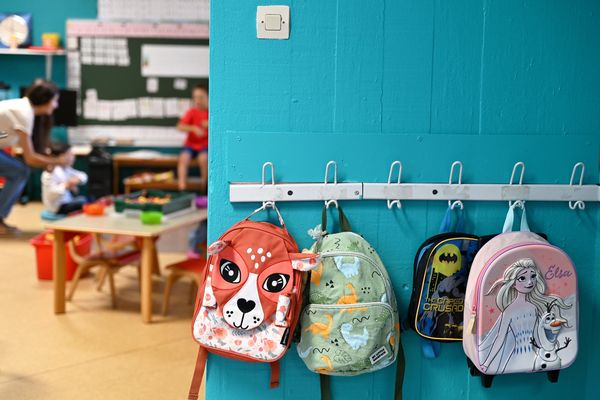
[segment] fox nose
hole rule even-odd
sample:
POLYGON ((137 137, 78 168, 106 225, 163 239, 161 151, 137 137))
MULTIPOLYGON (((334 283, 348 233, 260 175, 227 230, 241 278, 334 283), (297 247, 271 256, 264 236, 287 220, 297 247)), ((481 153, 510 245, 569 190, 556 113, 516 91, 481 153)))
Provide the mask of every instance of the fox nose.
POLYGON ((242 298, 241 298, 237 300, 237 305, 240 310, 244 313, 247 313, 251 311, 255 308, 256 303, 252 300, 248 300, 248 301, 242 298))

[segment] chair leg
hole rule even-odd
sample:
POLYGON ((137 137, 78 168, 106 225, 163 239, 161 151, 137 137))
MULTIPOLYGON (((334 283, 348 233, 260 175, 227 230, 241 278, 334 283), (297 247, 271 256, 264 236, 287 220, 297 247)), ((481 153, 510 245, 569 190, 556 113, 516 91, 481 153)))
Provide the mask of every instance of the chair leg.
POLYGON ((73 297, 74 293, 83 273, 84 273, 93 265, 80 264, 77 268, 72 281, 67 298, 68 301, 71 301, 73 297))
POLYGON ((135 265, 137 272, 137 277, 138 285, 141 289, 141 267, 140 263, 139 263, 135 265))
POLYGON ((115 287, 114 280, 114 275, 113 271, 111 267, 107 267, 106 269, 109 280, 111 296, 111 302, 112 308, 117 308, 116 297, 115 287))
POLYGON ((153 274, 157 276, 161 276, 160 266, 159 263, 158 253, 156 250, 153 255, 153 274))
POLYGON ((194 304, 195 302, 198 289, 198 288, 195 281, 193 279, 191 282, 189 295, 188 304, 194 304))
POLYGON ((175 273, 171 273, 168 277, 166 282, 165 287, 163 298, 162 313, 163 316, 166 316, 168 311, 169 301, 172 287, 174 283, 178 280, 180 276, 179 275, 175 273))
POLYGON ((96 287, 97 291, 101 291, 103 285, 105 281, 107 272, 105 268, 102 268, 99 272, 98 277, 97 275, 98 282, 96 287))

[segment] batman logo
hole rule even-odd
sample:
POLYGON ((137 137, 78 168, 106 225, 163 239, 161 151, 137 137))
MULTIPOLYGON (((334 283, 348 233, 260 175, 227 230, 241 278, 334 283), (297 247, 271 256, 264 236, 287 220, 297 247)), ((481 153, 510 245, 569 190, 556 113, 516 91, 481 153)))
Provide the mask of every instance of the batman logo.
POLYGON ((439 255, 438 259, 440 262, 455 263, 457 262, 457 255, 452 253, 444 253, 439 255))
POLYGON ((447 243, 441 246, 434 254, 432 267, 435 272, 449 277, 460 270, 462 263, 462 257, 459 249, 456 245, 447 243))

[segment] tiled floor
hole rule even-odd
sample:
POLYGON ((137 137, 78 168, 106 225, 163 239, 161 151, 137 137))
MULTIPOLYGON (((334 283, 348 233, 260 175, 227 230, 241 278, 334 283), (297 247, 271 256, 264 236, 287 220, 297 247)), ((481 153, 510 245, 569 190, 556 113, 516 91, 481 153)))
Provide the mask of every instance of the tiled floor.
MULTIPOLYGON (((186 399, 197 349, 191 337, 190 328, 193 306, 188 304, 189 284, 184 282, 176 283, 171 299, 171 313, 167 318, 159 315, 162 298, 163 278, 156 278, 154 284, 154 302, 155 322, 148 325, 141 322, 139 311, 139 290, 135 268, 127 267, 116 275, 118 310, 111 309, 107 284, 101 293, 95 290, 92 277, 85 278, 78 288, 73 302, 68 304, 66 314, 57 316, 53 312, 52 283, 37 281, 35 253, 28 240, 43 229, 39 217, 42 206, 34 203, 15 207, 8 222, 19 227, 26 234, 18 239, 0 238, 0 399, 7 400, 43 399, 47 400, 144 399, 186 399)), ((161 267, 182 258, 182 254, 160 254, 161 267)))

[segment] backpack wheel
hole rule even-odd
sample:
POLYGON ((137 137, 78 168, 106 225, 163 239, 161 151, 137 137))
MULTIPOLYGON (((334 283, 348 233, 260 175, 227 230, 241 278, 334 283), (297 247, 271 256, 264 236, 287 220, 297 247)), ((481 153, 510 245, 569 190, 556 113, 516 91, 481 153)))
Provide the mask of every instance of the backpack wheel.
POLYGON ((474 367, 474 365, 472 361, 471 362, 470 358, 466 357, 467 365, 469 369, 470 367, 470 369, 474 367))
POLYGON ((547 372, 547 376, 548 380, 552 383, 556 383, 558 382, 560 370, 553 370, 555 371, 551 371, 547 372))
POLYGON ((489 388, 491 387, 494 376, 492 375, 481 374, 481 382, 483 387, 485 388, 489 388))

